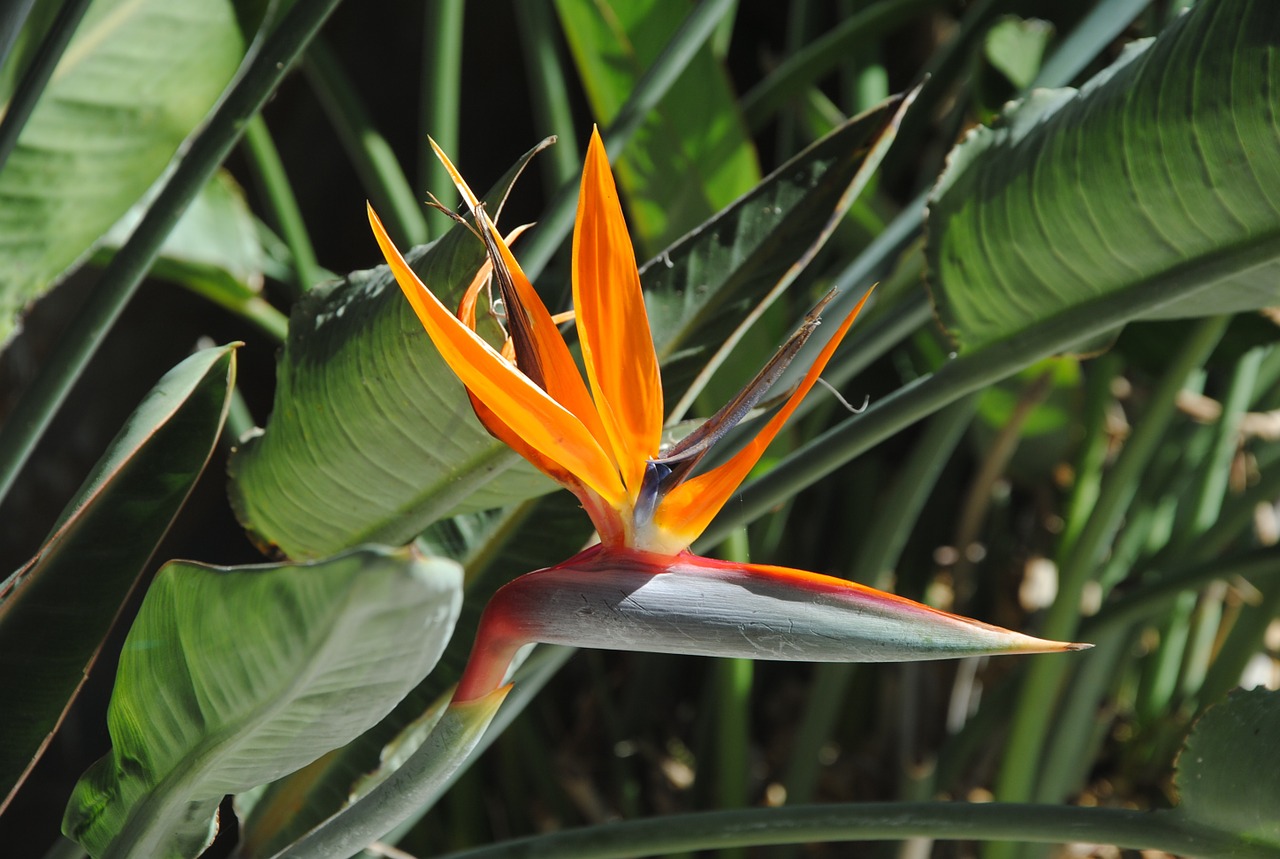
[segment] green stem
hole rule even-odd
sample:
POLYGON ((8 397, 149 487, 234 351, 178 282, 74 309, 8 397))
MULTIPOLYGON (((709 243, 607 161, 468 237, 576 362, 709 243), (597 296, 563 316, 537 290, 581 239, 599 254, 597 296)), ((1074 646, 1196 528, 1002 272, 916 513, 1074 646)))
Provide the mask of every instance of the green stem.
POLYGON ((1107 425, 1107 411, 1114 399, 1111 390, 1112 384, 1121 369, 1122 361, 1115 353, 1108 353, 1092 363, 1087 372, 1082 423, 1086 435, 1082 442, 1079 459, 1076 465, 1074 482, 1065 511, 1063 532, 1058 543, 1058 555, 1063 558, 1071 551, 1099 495, 1110 441, 1107 425))
POLYGON ((4 67, 9 59, 11 51, 34 5, 34 0, 11 0, 11 2, 0 6, 0 68, 4 67))
MULTIPOLYGON (((702 0, 689 14, 652 64, 636 83, 630 95, 603 136, 610 158, 616 160, 648 114, 669 90, 716 28, 722 17, 733 12, 735 0, 702 0)), ((527 275, 533 280, 542 271, 572 228, 576 206, 578 189, 576 183, 571 182, 561 187, 539 222, 539 228, 525 247, 521 261, 527 275)))
POLYGON ((73 36, 91 0, 67 0, 62 6, 8 102, 3 108, 3 116, 0 120, 0 171, 4 167, 67 45, 73 36))
MULTIPOLYGON (((748 779, 750 705, 754 671, 753 661, 746 659, 718 659, 714 664, 718 717, 715 722, 716 768, 716 798, 719 809, 744 808, 748 803, 747 787, 748 779)), ((733 532, 721 548, 721 556, 726 560, 746 563, 750 561, 747 530, 743 527, 733 532)), ((721 851, 721 859, 743 859, 745 853, 738 848, 721 851)))
POLYGON ((323 38, 318 36, 308 48, 304 60, 304 70, 359 177, 392 236, 403 246, 416 246, 428 241, 428 229, 423 210, 387 140, 377 131, 363 105, 363 101, 323 38))
MULTIPOLYGON (((1112 540, 1146 469, 1174 414, 1176 397, 1189 375, 1204 363, 1224 333, 1230 317, 1216 317, 1200 323, 1152 392, 1149 406, 1105 479, 1093 511, 1067 556, 1061 562, 1058 594, 1046 617, 1041 635, 1051 639, 1068 640, 1078 632, 1080 597, 1101 555, 1112 540)), ((1034 660, 1022 690, 997 782, 996 795, 1003 800, 1021 801, 1034 795, 1036 775, 1040 770, 1043 742, 1054 714, 1054 704, 1071 665, 1068 660, 1034 660)))
POLYGON ((251 167, 255 172, 267 206, 290 252, 297 283, 293 298, 325 279, 310 241, 302 215, 282 162, 263 117, 259 114, 250 119, 245 130, 245 143, 249 153, 251 167))
POLYGON ((238 140, 250 118, 256 114, 340 0, 297 0, 274 31, 268 36, 216 108, 207 125, 195 137, 126 244, 109 263, 92 294, 69 325, 48 360, 0 430, 0 500, 4 497, 56 412, 154 262, 163 241, 189 203, 206 184, 238 140))
POLYGON ((1229 558, 1212 558, 1192 566, 1171 571, 1154 584, 1142 587, 1111 603, 1081 626, 1081 634, 1089 640, 1163 614, 1179 594, 1200 589, 1212 581, 1242 578, 1247 580, 1268 579, 1280 573, 1280 545, 1251 550, 1229 558))
POLYGON ((1111 43, 1130 25, 1137 16, 1150 5, 1150 0, 1114 0, 1110 2, 1098 3, 1057 46, 1042 66, 1030 88, 1063 86, 1070 82, 1094 60, 1102 48, 1111 43))
POLYGON ((270 859, 345 859, 374 841, 385 838, 393 842, 422 817, 523 710, 575 650, 569 647, 540 646, 518 671, 513 686, 496 691, 488 697, 449 708, 422 745, 382 782, 350 805, 346 805, 293 844, 270 859), (495 712, 491 705, 502 704, 495 712))
MULTIPOLYGON (((463 0, 433 0, 425 4, 423 78, 420 88, 419 173, 420 190, 442 195, 452 187, 452 181, 428 143, 429 136, 447 153, 455 155, 460 151, 461 85, 463 73, 462 54, 465 5, 463 0)), ((442 213, 432 212, 427 223, 433 234, 443 234, 453 223, 442 213)))
POLYGON ((1091 842, 1195 856, 1276 857, 1280 851, 1244 841, 1228 834, 1191 825, 1174 812, 1142 812, 1124 809, 997 803, 975 804, 957 803, 897 803, 805 806, 674 815, 590 827, 513 840, 487 847, 450 854, 445 859, 550 859, 623 859, 689 850, 776 844, 892 840, 916 837, 956 840, 1005 840, 1047 843, 1091 842))

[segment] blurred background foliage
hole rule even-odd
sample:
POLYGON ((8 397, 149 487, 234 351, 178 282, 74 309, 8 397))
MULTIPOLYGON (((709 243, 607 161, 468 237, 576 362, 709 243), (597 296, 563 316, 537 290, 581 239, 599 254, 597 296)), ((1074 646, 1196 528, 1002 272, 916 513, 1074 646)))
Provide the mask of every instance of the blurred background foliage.
MULTIPOLYGON (((0 561, 15 570, 42 548, 44 535, 137 403, 196 343, 242 341, 224 438, 154 556, 233 566, 263 561, 227 502, 228 448, 278 410, 277 369, 291 307, 316 284, 380 263, 363 211, 371 199, 402 247, 440 238, 450 223, 421 205, 428 192, 454 200, 425 139, 432 134, 478 190, 494 184, 541 138, 560 140, 535 158, 504 206, 503 225, 540 221, 543 229, 516 246, 550 304, 568 300, 563 200, 593 122, 607 132, 640 261, 652 259, 847 119, 924 82, 887 155, 813 264, 749 329, 691 405, 691 415, 714 411, 833 282, 857 292, 879 280, 876 305, 828 376, 854 406, 873 404, 865 423, 819 390, 703 550, 846 576, 1014 629, 1095 642, 1089 659, 813 667, 593 651, 575 654, 399 845, 422 856, 579 825, 697 810, 879 800, 1002 799, 1146 809, 1174 805, 1173 761, 1193 719, 1237 684, 1280 686, 1276 412, 1280 405, 1280 354, 1275 351, 1275 279, 1243 284, 1180 315, 1236 315, 1122 323, 1149 314, 1143 277, 1169 278, 1227 248, 1245 271, 1276 256, 1277 212, 1261 205, 1202 250, 1172 239, 1173 259, 1120 275, 1117 304, 1069 293, 1066 310, 1038 304, 1029 320, 990 322, 983 309, 1020 303, 998 285, 1021 280, 975 262, 1019 258, 1038 273, 1084 260, 1042 233, 1038 245, 1017 231, 1050 206, 1050 216, 1075 213, 1069 179, 994 227, 982 209, 1023 175, 999 150, 1072 106, 1047 103, 998 121, 1005 104, 1034 87, 1080 85, 1119 59, 1126 45, 1166 29, 1188 5, 1168 0, 831 0, 822 3, 394 0, 338 4, 165 244, 0 504, 0 561), (934 187, 951 154, 952 173, 934 201, 926 250, 922 195, 934 187), (981 122, 1002 130, 952 148, 981 122), (1024 356, 999 365, 992 341, 1024 356), (1241 250, 1240 234, 1257 237, 1261 251, 1241 250)), ((0 420, 12 415, 117 260, 166 159, 273 28, 317 3, 243 3, 168 8, 208 50, 163 50, 173 21, 138 23, 137 49, 47 84, 69 116, 39 112, 0 174, 4 321, 23 308, 0 359, 0 420), (59 124, 94 105, 148 111, 154 140, 102 136, 60 139, 59 124), (37 157, 69 140, 77 171, 37 157), (158 76, 176 83, 153 102, 133 96, 158 76)), ((349 764, 354 771, 456 676, 485 594, 517 573, 562 559, 588 536, 571 502, 553 496, 437 522, 421 543, 464 564, 468 589, 457 634, 438 669, 349 764)), ((73 782, 108 746, 104 717, 117 655, 143 587, 137 587, 52 746, 0 821, 4 852, 38 856, 51 843, 73 782)), ((13 40, 0 83, 11 100, 44 32, 58 32, 58 3, 38 3, 13 40)), ((1152 132, 1065 157, 1083 175, 1175 139, 1152 132)), ((1241 162, 1205 157, 1237 178, 1191 175, 1196 161, 1166 163, 1167 177, 1218 192, 1235 216, 1241 162)), ((1194 80, 1233 80, 1229 57, 1208 56, 1194 80)), ((771 849, 769 855, 847 856, 839 846, 771 849)), ((119 4, 97 0, 79 26, 92 29, 119 4)), ((924 856, 928 842, 868 850, 924 856)), ((934 855, 972 855, 974 846, 937 845, 934 855)), ((237 833, 231 825, 213 849, 225 856, 237 833)), ((1103 230, 1121 251, 1139 238, 1103 230)), ((1186 225, 1206 210, 1183 200, 1186 225)), ((1097 204, 1122 207, 1127 188, 1097 204)), ((1134 178, 1137 199, 1156 180, 1134 178)))

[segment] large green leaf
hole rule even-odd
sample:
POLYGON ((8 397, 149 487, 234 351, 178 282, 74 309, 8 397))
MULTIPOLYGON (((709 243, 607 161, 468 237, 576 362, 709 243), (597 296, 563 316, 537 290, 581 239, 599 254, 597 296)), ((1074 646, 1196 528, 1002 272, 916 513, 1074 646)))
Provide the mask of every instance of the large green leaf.
POLYGON ((66 269, 84 257, 93 245, 139 198, 160 175, 181 142, 207 113, 237 69, 246 48, 231 1, 219 0, 100 0, 91 5, 0 175, 0 346, 10 338, 21 308, 45 292, 66 269))
POLYGON ((461 602, 461 569, 450 560, 425 558, 412 549, 390 550, 367 548, 307 566, 217 568, 172 561, 159 573, 125 642, 108 717, 114 750, 81 778, 68 807, 63 830, 97 857, 197 857, 216 833, 218 805, 225 794, 242 791, 284 775, 353 739, 380 719, 432 669, 450 636, 461 602))
POLYGON ((234 347, 229 346, 198 352, 165 375, 128 420, 35 557, 0 586, 0 685, 5 689, 6 705, 0 713, 0 783, 5 805, 55 729, 85 677, 116 614, 207 462, 225 419, 235 374, 234 347))
MULTIPOLYGON (((550 491, 554 485, 490 435, 476 420, 465 391, 439 355, 385 265, 312 290, 293 310, 286 347, 278 362, 276 400, 266 429, 242 445, 231 461, 231 499, 240 520, 265 548, 293 558, 323 557, 362 543, 405 544, 432 522, 456 512, 497 507, 550 491)), ((439 240, 407 255, 417 274, 449 305, 455 303, 484 260, 483 244, 461 223, 439 240)))
MULTIPOLYGON (((628 201, 633 238, 642 254, 657 252, 749 190, 759 181, 760 170, 726 70, 714 55, 709 44, 703 45, 630 141, 616 164, 617 175, 628 201)), ((601 0, 593 3, 559 0, 557 10, 595 118, 609 125, 630 96, 643 74, 660 56, 681 23, 682 15, 673 12, 693 8, 691 3, 668 0, 601 0)))
POLYGON ((1262 0, 1222 0, 1198 5, 1155 40, 1131 46, 1122 58, 1079 90, 1039 91, 1010 111, 996 127, 978 130, 955 150, 930 202, 928 254, 940 317, 963 352, 1005 340, 1032 325, 1102 300, 1129 304, 1148 318, 1226 313, 1280 303, 1280 157, 1273 118, 1280 105, 1280 47, 1273 36, 1280 27, 1280 5, 1262 0), (1195 277, 1214 286, 1177 300, 1160 300, 1174 281, 1195 277))

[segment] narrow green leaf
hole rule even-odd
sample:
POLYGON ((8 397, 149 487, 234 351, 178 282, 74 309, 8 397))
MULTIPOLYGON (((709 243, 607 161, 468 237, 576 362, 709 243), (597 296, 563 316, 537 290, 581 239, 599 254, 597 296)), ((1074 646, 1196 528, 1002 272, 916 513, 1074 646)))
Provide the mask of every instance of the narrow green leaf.
MULTIPOLYGON (((548 492, 554 485, 486 432, 475 418, 464 389, 444 363, 384 265, 311 290, 294 309, 287 342, 277 368, 277 389, 271 419, 262 433, 244 443, 231 461, 231 498, 239 519, 265 548, 293 558, 323 557, 364 542, 404 544, 436 520, 455 513, 497 507, 548 492)), ((447 304, 455 303, 484 260, 483 244, 460 223, 437 242, 411 252, 408 259, 419 275, 447 304)), ((515 174, 514 170, 489 198, 494 207, 515 174)), ((522 168, 532 151, 514 169, 522 168)))
POLYGON ((243 791, 291 772, 354 738, 388 713, 434 666, 452 631, 461 602, 461 569, 451 561, 425 558, 411 549, 391 550, 366 548, 310 565, 218 568, 173 561, 158 574, 125 643, 108 718, 114 749, 80 779, 62 826, 95 857, 196 857, 216 834, 218 805, 225 794, 243 791))
POLYGON ((13 334, 17 314, 87 252, 159 176, 181 142, 202 119, 237 69, 246 47, 231 3, 224 0, 101 0, 90 7, 0 175, 0 346, 13 334))
POLYGON ((1238 837, 1243 841, 1280 848, 1280 768, 1275 767, 1275 750, 1280 747, 1280 691, 1255 689, 1234 692, 1223 702, 1209 708, 1193 728, 1178 759, 1175 782, 1181 796, 1177 812, 1186 819, 1238 837))
POLYGON ((995 128, 980 129, 955 150, 930 202, 928 252, 939 315, 962 352, 1009 339, 1034 324, 1109 298, 1150 305, 1141 315, 1150 319, 1227 313, 1280 303, 1280 164, 1272 115, 1280 105, 1280 48, 1270 36, 1280 25, 1280 5, 1256 0, 1225 0, 1197 5, 1156 40, 1131 46, 1122 58, 1079 90, 1038 91, 1007 114, 995 128), (1210 268, 1216 281, 1213 287, 1180 300, 1158 301, 1170 278, 1210 268))
POLYGON ((224 421, 235 374, 234 346, 198 352, 165 375, 133 414, 60 519, 36 556, 0 586, 0 683, 6 691, 6 705, 0 715, 0 785, 6 805, 57 726, 93 662, 112 621, 209 458, 224 421))
MULTIPOLYGON (((615 171, 628 200, 633 240, 645 255, 666 246, 752 188, 758 182, 760 170, 737 105, 727 71, 715 57, 710 44, 703 44, 618 158, 615 171)), ((669 0, 585 3, 560 1, 556 8, 594 114, 602 124, 611 124, 646 70, 657 59, 682 22, 669 0)))

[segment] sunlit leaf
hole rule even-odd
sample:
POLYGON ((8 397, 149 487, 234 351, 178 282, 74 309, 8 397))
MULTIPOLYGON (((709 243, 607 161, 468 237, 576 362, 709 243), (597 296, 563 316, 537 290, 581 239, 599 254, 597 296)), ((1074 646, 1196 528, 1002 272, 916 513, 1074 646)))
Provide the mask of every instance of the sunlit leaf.
POLYGON ((232 2, 220 0, 101 0, 91 5, 0 175, 0 346, 12 335, 17 314, 30 302, 44 293, 66 269, 85 257, 99 239, 159 177, 180 144, 206 114, 236 70, 246 48, 232 2))
MULTIPOLYGON (((233 311, 264 301, 260 297, 266 260, 260 233, 241 190, 229 174, 221 172, 203 188, 165 239, 150 274, 181 285, 233 311)), ((140 203, 111 228, 93 260, 106 262, 123 244, 146 210, 140 203)))
POLYGON ((437 523, 428 534, 431 544, 452 546, 451 555, 465 565, 467 580, 464 603, 454 635, 435 670, 405 698, 387 718, 353 742, 307 768, 270 786, 253 804, 251 812, 242 822, 242 848, 245 859, 265 859, 289 844, 346 804, 353 790, 386 760, 397 758, 404 744, 412 745, 412 734, 425 734, 419 729, 424 712, 445 702, 440 699, 458 679, 472 647, 480 615, 492 594, 509 580, 525 572, 555 563, 580 549, 590 534, 590 526, 575 498, 564 492, 524 504, 503 513, 458 518, 463 521, 437 523))
POLYGON ((849 122, 805 150, 770 175, 754 189, 641 268, 649 317, 668 395, 682 392, 694 376, 754 307, 779 282, 864 187, 884 154, 883 144, 892 139, 897 110, 903 105, 899 96, 849 122))
POLYGON ((1008 339, 1032 325, 1105 299, 1122 313, 1158 318, 1228 313, 1280 303, 1280 159, 1272 116, 1280 104, 1280 49, 1271 36, 1280 25, 1280 5, 1243 1, 1198 4, 1157 39, 1130 46, 1122 58, 1079 90, 1036 91, 992 128, 978 130, 955 150, 930 202, 928 252, 939 315, 962 352, 1008 339), (1207 287, 1182 299, 1161 301, 1161 295, 1190 280, 1207 287))
POLYGON ((108 715, 113 751, 89 770, 76 787, 64 821, 64 831, 97 857, 196 857, 216 834, 216 810, 223 796, 275 779, 346 743, 377 722, 432 669, 450 636, 461 603, 461 568, 446 560, 425 558, 413 550, 363 549, 311 565, 217 568, 173 561, 159 573, 126 640, 108 715))

